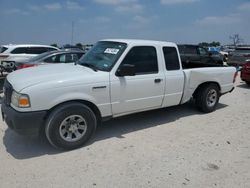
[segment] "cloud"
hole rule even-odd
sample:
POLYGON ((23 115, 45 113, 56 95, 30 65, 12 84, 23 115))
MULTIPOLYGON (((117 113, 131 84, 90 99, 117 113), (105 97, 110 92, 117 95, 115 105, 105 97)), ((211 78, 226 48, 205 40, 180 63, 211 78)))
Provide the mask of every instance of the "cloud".
POLYGON ((93 0, 97 3, 105 5, 109 5, 113 6, 115 11, 118 12, 142 12, 143 10, 143 6, 137 2, 139 1, 137 0, 93 0))
POLYGON ((49 11, 58 11, 63 9, 72 10, 83 10, 84 8, 83 6, 78 3, 74 1, 67 1, 64 3, 54 3, 42 5, 41 6, 35 5, 28 5, 27 7, 29 10, 38 12, 39 11, 43 11, 45 9, 49 11))
POLYGON ((196 21, 195 23, 199 25, 210 25, 208 26, 213 25, 227 25, 241 23, 242 20, 239 15, 235 14, 227 16, 208 16, 202 19, 196 21))
POLYGON ((151 22, 153 18, 154 17, 146 17, 138 15, 137 15, 133 18, 133 22, 134 21, 141 24, 147 24, 151 22))
POLYGON ((200 0, 161 0, 160 2, 162 3, 160 4, 167 5, 182 4, 193 3, 197 2, 200 0))
POLYGON ((102 16, 99 17, 98 18, 97 16, 96 21, 103 23, 111 22, 109 21, 112 20, 108 17, 102 16))
POLYGON ((6 14, 16 14, 25 15, 29 15, 29 12, 27 11, 16 8, 11 8, 13 9, 9 9, 3 12, 6 14))
POLYGON ((129 4, 125 5, 121 5, 116 7, 115 10, 115 11, 120 12, 142 12, 143 10, 143 6, 139 4, 129 4))
POLYGON ((50 3, 52 4, 47 4, 43 6, 48 10, 52 11, 56 11, 62 9, 62 5, 59 3, 50 3))
POLYGON ((100 4, 115 5, 125 4, 134 3, 138 1, 136 0, 94 0, 95 2, 100 4))
POLYGON ((34 5, 28 5, 27 8, 32 11, 40 11, 42 9, 38 6, 34 5))
POLYGON ((153 16, 147 16, 135 15, 128 24, 123 25, 122 28, 123 28, 127 30, 140 30, 146 27, 148 27, 152 25, 150 24, 158 18, 159 17, 155 15, 153 16))
POLYGON ((67 1, 65 5, 67 9, 72 10, 82 10, 85 8, 83 6, 79 5, 79 3, 72 1, 67 1))
POLYGON ((244 3, 238 6, 238 9, 244 11, 250 11, 250 2, 245 2, 247 3, 244 3))

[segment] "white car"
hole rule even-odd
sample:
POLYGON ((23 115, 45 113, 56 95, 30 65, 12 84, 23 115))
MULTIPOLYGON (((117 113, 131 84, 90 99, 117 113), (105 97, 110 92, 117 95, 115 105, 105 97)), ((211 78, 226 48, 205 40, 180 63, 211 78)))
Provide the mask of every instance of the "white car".
POLYGON ((24 44, 22 45, 4 45, 0 47, 0 65, 6 69, 6 70, 10 69, 14 67, 15 62, 21 62, 26 61, 35 56, 42 53, 50 51, 59 50, 58 48, 52 46, 44 45, 28 45, 24 44))
POLYGON ((4 87, 4 96, 2 104, 2 115, 8 126, 12 129, 21 134, 37 134, 41 132, 45 133, 50 143, 56 147, 66 149, 73 149, 81 146, 88 140, 95 131, 96 127, 102 120, 139 112, 144 111, 182 104, 194 98, 198 109, 207 113, 215 110, 221 95, 231 92, 234 88, 234 83, 237 70, 233 67, 211 67, 183 69, 181 64, 179 52, 176 44, 168 42, 117 39, 115 40, 103 40, 99 42, 84 56, 75 64, 70 64, 46 65, 33 68, 18 70, 8 75, 4 87))

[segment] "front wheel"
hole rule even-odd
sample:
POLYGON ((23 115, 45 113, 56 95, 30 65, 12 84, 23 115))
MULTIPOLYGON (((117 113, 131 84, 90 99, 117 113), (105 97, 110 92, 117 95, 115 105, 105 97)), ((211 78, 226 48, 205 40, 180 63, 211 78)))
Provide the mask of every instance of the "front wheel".
POLYGON ((214 111, 218 103, 220 95, 218 86, 215 84, 207 84, 209 85, 205 85, 198 89, 200 90, 197 91, 196 100, 196 105, 200 111, 207 113, 214 111))
POLYGON ((45 133, 47 138, 51 145, 57 148, 68 150, 75 149, 84 145, 90 138, 95 131, 97 123, 96 117, 92 110, 86 105, 80 103, 72 102, 73 103, 68 103, 60 106, 53 110, 49 116, 46 123, 45 129, 45 133))

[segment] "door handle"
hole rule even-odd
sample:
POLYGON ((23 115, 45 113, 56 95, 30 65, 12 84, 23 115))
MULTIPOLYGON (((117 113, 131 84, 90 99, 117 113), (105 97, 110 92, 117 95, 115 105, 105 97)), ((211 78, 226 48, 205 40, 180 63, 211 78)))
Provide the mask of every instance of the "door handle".
POLYGON ((163 80, 161 79, 155 79, 154 81, 155 83, 159 83, 163 80))

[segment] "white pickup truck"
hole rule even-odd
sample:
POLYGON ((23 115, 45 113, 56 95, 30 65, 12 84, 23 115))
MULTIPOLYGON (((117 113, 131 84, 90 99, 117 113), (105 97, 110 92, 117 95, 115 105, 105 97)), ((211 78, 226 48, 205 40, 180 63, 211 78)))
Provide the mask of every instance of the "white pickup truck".
POLYGON ((2 104, 2 117, 10 128, 21 134, 32 134, 44 132, 49 142, 55 147, 65 149, 73 149, 82 146, 91 136, 100 122, 107 119, 138 112, 172 106, 182 104, 188 101, 192 98, 196 101, 197 107, 204 112, 210 112, 214 111, 221 95, 230 92, 234 89, 234 83, 236 69, 232 67, 221 67, 195 68, 183 70, 177 46, 176 44, 168 42, 151 41, 141 40, 126 40, 118 39, 116 40, 104 40, 100 41, 82 58, 74 65, 61 64, 59 65, 48 65, 16 71, 8 75, 4 87, 4 98, 2 104))

